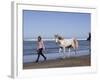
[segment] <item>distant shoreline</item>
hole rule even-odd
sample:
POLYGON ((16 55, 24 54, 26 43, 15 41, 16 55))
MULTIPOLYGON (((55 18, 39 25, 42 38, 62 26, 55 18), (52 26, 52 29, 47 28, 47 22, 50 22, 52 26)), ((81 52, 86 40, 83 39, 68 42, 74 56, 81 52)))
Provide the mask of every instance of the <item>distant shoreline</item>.
MULTIPOLYGON (((24 39, 24 41, 37 41, 37 39, 24 39)), ((54 41, 56 39, 42 39, 45 41, 54 41)), ((85 39, 76 39, 79 40, 87 40, 85 39)), ((67 38, 70 39, 72 38, 67 38)))

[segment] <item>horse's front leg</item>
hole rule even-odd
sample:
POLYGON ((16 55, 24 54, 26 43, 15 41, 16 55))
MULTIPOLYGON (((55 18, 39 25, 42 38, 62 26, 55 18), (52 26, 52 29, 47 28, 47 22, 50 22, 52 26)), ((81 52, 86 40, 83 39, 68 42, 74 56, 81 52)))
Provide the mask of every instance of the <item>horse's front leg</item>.
POLYGON ((59 53, 61 53, 62 49, 61 46, 59 49, 59 53))
POLYGON ((65 47, 63 47, 63 58, 65 58, 66 57, 65 52, 65 50, 66 52, 65 47))
POLYGON ((65 54, 65 48, 64 46, 63 51, 65 54))
POLYGON ((69 47, 69 51, 68 49, 69 53, 69 55, 71 51, 69 47))

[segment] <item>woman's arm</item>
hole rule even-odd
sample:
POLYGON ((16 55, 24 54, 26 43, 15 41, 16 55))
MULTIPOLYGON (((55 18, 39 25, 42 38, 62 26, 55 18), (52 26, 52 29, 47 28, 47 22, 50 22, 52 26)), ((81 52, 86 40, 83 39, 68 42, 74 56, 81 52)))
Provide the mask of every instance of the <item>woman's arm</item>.
POLYGON ((42 45, 44 50, 45 50, 45 46, 43 41, 42 40, 42 45))

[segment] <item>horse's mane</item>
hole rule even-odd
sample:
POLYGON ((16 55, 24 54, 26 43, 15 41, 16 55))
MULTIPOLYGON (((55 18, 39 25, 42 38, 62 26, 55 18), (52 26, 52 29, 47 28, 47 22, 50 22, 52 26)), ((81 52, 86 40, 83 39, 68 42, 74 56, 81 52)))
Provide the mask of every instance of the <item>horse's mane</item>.
POLYGON ((58 38, 59 40, 63 40, 64 38, 60 36, 58 36, 58 38))
POLYGON ((61 35, 60 37, 58 34, 54 36, 60 40, 63 40, 64 39, 61 35))

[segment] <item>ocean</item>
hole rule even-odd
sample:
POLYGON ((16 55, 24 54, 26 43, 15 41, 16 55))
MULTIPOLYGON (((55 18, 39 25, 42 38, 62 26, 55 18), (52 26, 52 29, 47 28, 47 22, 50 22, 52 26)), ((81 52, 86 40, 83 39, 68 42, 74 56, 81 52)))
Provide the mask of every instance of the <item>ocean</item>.
MULTIPOLYGON (((23 42, 23 55, 35 55, 38 52, 36 51, 37 43, 36 41, 25 41, 23 42)), ((46 52, 47 52, 47 54, 57 53, 59 51, 59 45, 55 43, 55 41, 44 41, 44 43, 46 48, 46 52)), ((79 40, 78 42, 79 42, 79 48, 77 50, 79 51, 80 50, 82 51, 82 50, 88 50, 89 49, 89 42, 85 40, 79 40)), ((73 51, 73 49, 70 50, 73 51)), ((68 50, 65 50, 68 51, 68 50)), ((66 49, 67 49, 67 48, 66 49)))
MULTIPOLYGON (((23 61, 26 62, 30 62, 34 61, 37 57, 37 49, 36 51, 37 47, 37 42, 35 41, 23 41, 23 57, 24 55, 23 61)), ((56 41, 52 40, 46 40, 48 41, 44 41, 44 44, 46 48, 46 53, 45 54, 48 58, 49 59, 57 58, 57 56, 61 57, 63 55, 58 54, 59 50, 59 45, 54 42, 56 41)), ((81 53, 81 55, 86 55, 90 54, 89 49, 89 42, 85 40, 78 40, 79 44, 79 48, 77 50, 77 55, 78 57, 81 53)), ((73 53, 75 53, 73 49, 71 49, 71 52, 74 57, 75 54, 73 53)), ((68 52, 68 48, 66 48, 66 54, 68 52)), ((39 59, 42 60, 42 59, 43 58, 39 59)))

